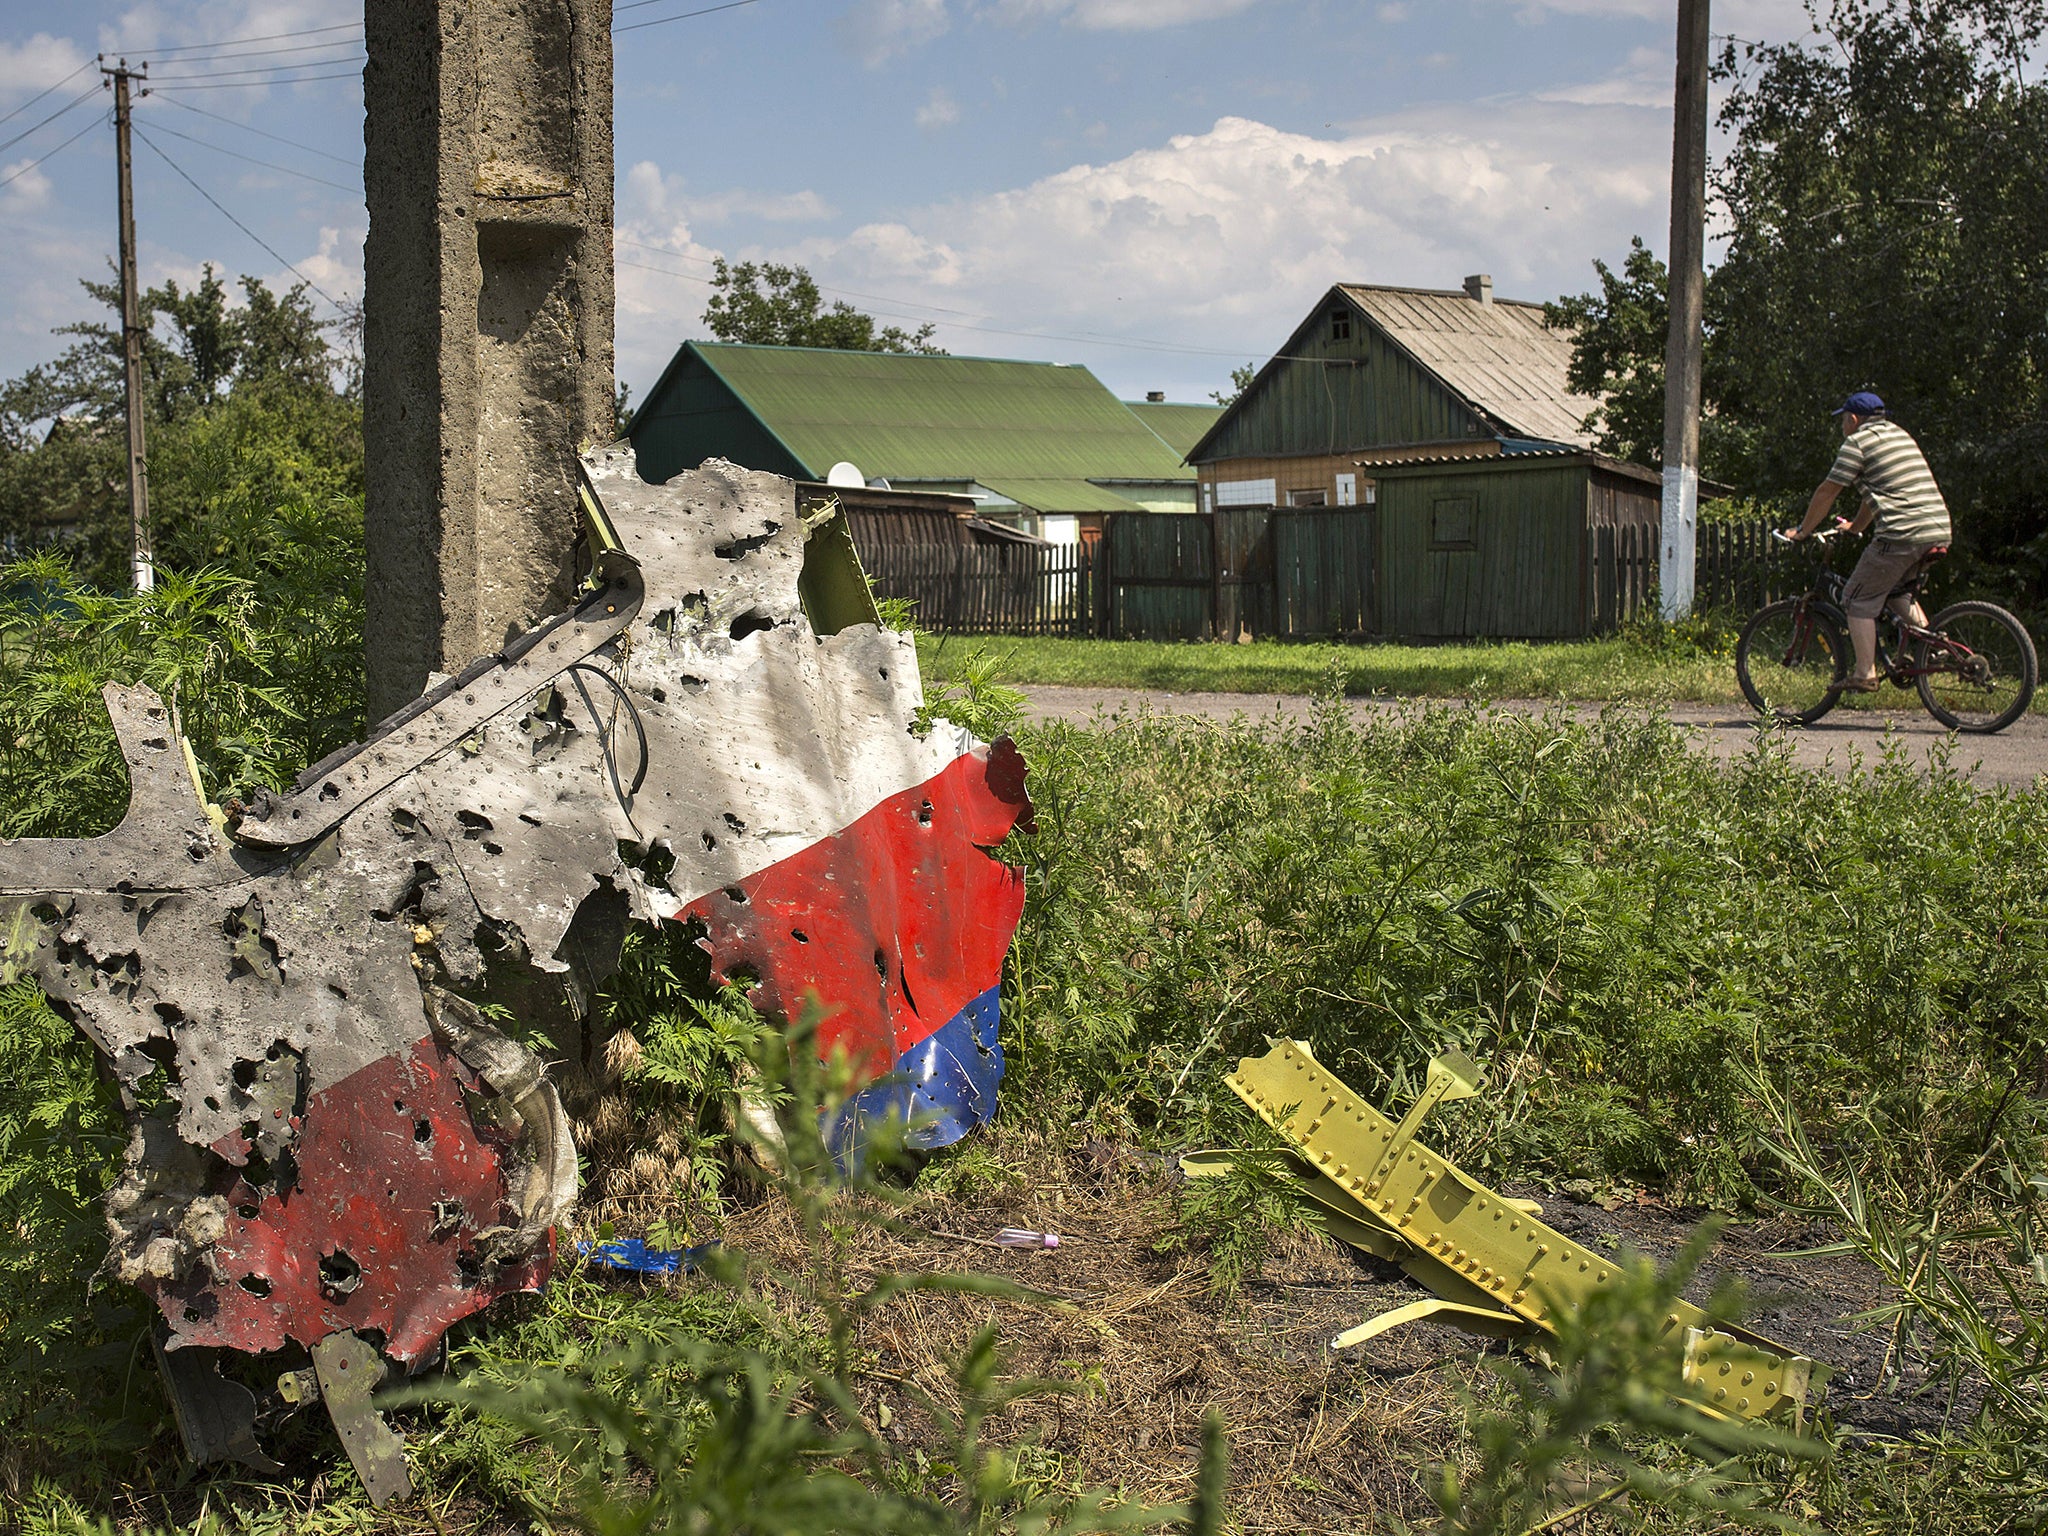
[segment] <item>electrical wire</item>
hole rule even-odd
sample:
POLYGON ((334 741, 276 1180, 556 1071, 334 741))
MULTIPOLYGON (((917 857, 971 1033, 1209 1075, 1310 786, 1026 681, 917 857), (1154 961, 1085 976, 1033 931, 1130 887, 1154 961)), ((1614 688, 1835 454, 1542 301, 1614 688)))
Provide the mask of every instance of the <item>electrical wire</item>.
POLYGON ((97 128, 104 125, 105 119, 88 124, 78 132, 38 158, 22 166, 0 181, 0 188, 4 188, 27 174, 97 128))
POLYGON ((149 50, 156 57, 234 46, 245 43, 276 41, 349 30, 360 30, 364 24, 360 20, 317 28, 218 40, 202 43, 168 46, 149 50))
MULTIPOLYGON (((725 3, 665 17, 613 27, 614 35, 622 33, 694 18, 758 3, 758 0, 729 0, 725 3)), ((635 8, 640 5, 656 3, 656 0, 631 0, 631 4, 615 6, 615 11, 635 8)))
POLYGON ((167 85, 151 84, 151 94, 167 91, 207 91, 225 89, 291 85, 338 79, 362 79, 362 72, 359 68, 328 74, 321 74, 276 80, 248 80, 201 84, 167 85))
POLYGON ((60 88, 71 80, 95 66, 97 60, 89 60, 67 75, 0 117, 0 124, 11 120, 60 88))
POLYGON ((364 190, 359 186, 339 183, 292 168, 263 160, 226 148, 158 123, 156 127, 157 131, 260 167, 361 196, 364 190))
POLYGON ((177 58, 169 61, 183 65, 209 63, 304 52, 343 47, 360 46, 364 40, 360 38, 347 38, 317 43, 301 44, 283 48, 246 50, 177 58))
MULTIPOLYGON (((280 66, 265 66, 241 70, 204 72, 196 74, 164 75, 153 77, 152 82, 189 82, 207 80, 223 80, 258 75, 273 75, 296 69, 319 68, 347 63, 366 62, 366 54, 344 58, 340 57, 280 66)), ((358 46, 352 43, 343 46, 358 46)))
POLYGON ((0 144, 0 153, 32 135, 41 128, 58 119, 92 96, 105 89, 101 84, 96 83, 83 93, 43 119, 0 144))
POLYGON ((270 133, 221 114, 212 112, 178 100, 171 100, 166 103, 182 110, 206 117, 242 131, 357 169, 362 165, 359 158, 348 158, 270 133))
POLYGON ((132 132, 203 198, 255 243, 337 310, 344 306, 254 232, 207 191, 141 129, 132 125, 132 132))

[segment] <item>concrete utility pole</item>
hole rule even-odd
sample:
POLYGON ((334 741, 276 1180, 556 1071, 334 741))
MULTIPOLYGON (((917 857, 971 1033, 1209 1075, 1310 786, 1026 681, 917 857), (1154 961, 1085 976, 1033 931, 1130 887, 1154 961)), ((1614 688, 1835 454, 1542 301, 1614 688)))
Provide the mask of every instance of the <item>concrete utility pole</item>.
POLYGON ((1699 427, 1702 389, 1703 263, 1709 49, 1709 0, 1679 0, 1672 170, 1665 439, 1662 466, 1661 608, 1666 621, 1687 617, 1692 611, 1695 589, 1699 427))
POLYGON ((119 265, 124 362, 129 495, 131 519, 131 565, 133 589, 139 593, 152 591, 154 583, 148 508, 142 386, 142 329, 140 319, 133 208, 130 80, 146 79, 146 63, 141 71, 129 71, 124 58, 114 68, 100 67, 114 85, 117 156, 119 265))
POLYGON ((612 95, 610 0, 367 0, 365 377, 368 709, 372 722, 417 696, 430 672, 451 672, 498 647, 565 597, 575 527, 574 454, 586 438, 609 439, 613 406, 612 95))

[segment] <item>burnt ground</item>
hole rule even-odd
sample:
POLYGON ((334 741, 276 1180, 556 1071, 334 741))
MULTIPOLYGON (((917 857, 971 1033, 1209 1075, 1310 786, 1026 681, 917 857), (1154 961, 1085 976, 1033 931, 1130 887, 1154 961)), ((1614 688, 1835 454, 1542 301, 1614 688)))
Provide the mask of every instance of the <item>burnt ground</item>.
MULTIPOLYGON (((862 1267, 995 1273, 1052 1294, 1065 1304, 1052 1308, 940 1293, 906 1296, 862 1340, 873 1353, 871 1412, 888 1403, 895 1439, 915 1446, 927 1428, 906 1386, 951 1400, 950 1362, 985 1322, 1002 1327, 1013 1374, 1091 1378, 1094 1395, 1020 1405, 992 1435, 1038 1444, 1019 1463, 1070 1485, 1108 1485, 1145 1500, 1180 1500, 1192 1492, 1202 1414, 1214 1406, 1230 1428, 1232 1517, 1248 1532, 1382 1529, 1435 1514, 1426 1490, 1442 1462, 1458 1457, 1467 1396, 1487 1396, 1488 1367, 1508 1350, 1443 1324, 1417 1323, 1339 1355, 1326 1342, 1343 1328, 1428 1294, 1393 1267, 1319 1237, 1286 1238, 1233 1299, 1214 1298, 1203 1255, 1170 1251, 1177 1174, 1162 1159, 1098 1142, 1063 1149, 996 1136, 984 1163, 999 1170, 969 1193, 910 1192, 898 1232, 868 1231, 857 1242, 862 1267), (1061 1233, 1056 1252, 1022 1252, 975 1244, 1005 1225, 1061 1233)), ((1947 1404, 1930 1362, 1908 1350, 1903 1369, 1880 1381, 1887 1336, 1858 1330, 1850 1318, 1887 1298, 1880 1275, 1857 1258, 1799 1255, 1828 1236, 1797 1221, 1731 1223, 1687 1294, 1704 1302, 1724 1275, 1749 1288, 1748 1325, 1837 1369, 1823 1399, 1826 1416, 1846 1435, 1898 1436, 1938 1430, 1947 1404)), ((1512 1191, 1542 1200, 1545 1220, 1586 1245, 1669 1260, 1707 1214, 1637 1200, 1611 1209, 1534 1188, 1512 1191)), ((796 1232, 779 1204, 736 1213, 727 1240, 775 1264, 794 1260, 796 1232)))

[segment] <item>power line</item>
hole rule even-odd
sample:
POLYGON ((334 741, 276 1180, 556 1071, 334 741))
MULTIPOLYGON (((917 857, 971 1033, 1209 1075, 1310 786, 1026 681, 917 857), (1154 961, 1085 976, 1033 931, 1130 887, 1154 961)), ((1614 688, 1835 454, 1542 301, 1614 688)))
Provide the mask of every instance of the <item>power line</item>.
POLYGON ((166 103, 186 111, 209 118, 232 127, 353 168, 360 168, 360 160, 336 155, 321 149, 276 135, 218 113, 212 112, 181 101, 171 100, 166 103))
POLYGON ((340 79, 361 79, 362 72, 359 68, 327 74, 321 74, 276 80, 248 80, 200 84, 160 85, 152 82, 151 95, 166 91, 208 91, 226 89, 290 85, 340 79))
POLYGON ((41 128, 61 117, 92 96, 100 92, 104 88, 97 83, 45 118, 0 144, 0 153, 32 135, 41 128))
POLYGON ((238 229, 337 310, 345 307, 240 220, 192 177, 138 127, 132 131, 182 179, 238 229))
POLYGON ((363 41, 357 37, 307 44, 300 44, 282 48, 244 50, 176 59, 169 61, 184 64, 198 64, 321 50, 331 48, 354 46, 363 41))
POLYGON ((160 58, 173 54, 196 52, 248 43, 273 41, 312 36, 341 31, 362 29, 363 23, 358 21, 317 28, 210 41, 203 43, 162 47, 149 50, 154 56, 160 58))
POLYGON ((0 124, 8 121, 34 105, 60 88, 79 75, 94 67, 96 60, 89 60, 66 76, 46 88, 0 117, 0 124))
MULTIPOLYGON (((360 55, 346 58, 340 57, 279 66, 263 66, 240 70, 204 72, 195 74, 161 75, 154 77, 152 82, 161 81, 187 82, 207 80, 222 80, 257 75, 273 75, 294 69, 317 68, 345 63, 363 63, 367 55, 360 55)), ((337 46, 355 47, 354 42, 337 46)))
MULTIPOLYGON (((758 0, 727 0, 727 3, 712 6, 675 15, 617 26, 612 29, 614 34, 666 24, 677 21, 694 18, 758 3, 758 0)), ((632 0, 629 4, 614 6, 615 11, 636 8, 642 5, 657 3, 657 0, 632 0)))
POLYGON ((339 183, 292 168, 259 159, 181 132, 162 124, 157 124, 158 131, 263 168, 293 176, 360 196, 364 190, 360 187, 339 183))
POLYGON ((95 120, 45 154, 21 167, 0 181, 0 188, 4 188, 22 177, 102 125, 103 120, 95 120))

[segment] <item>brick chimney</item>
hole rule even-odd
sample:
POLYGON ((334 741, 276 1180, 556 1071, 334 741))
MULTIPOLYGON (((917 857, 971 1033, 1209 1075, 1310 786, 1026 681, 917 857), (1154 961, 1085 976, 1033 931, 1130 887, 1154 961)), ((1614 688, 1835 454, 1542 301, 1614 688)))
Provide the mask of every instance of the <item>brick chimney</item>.
POLYGON ((1483 305, 1490 305, 1493 301, 1491 274, 1482 274, 1467 275, 1463 283, 1464 290, 1468 297, 1483 305))

